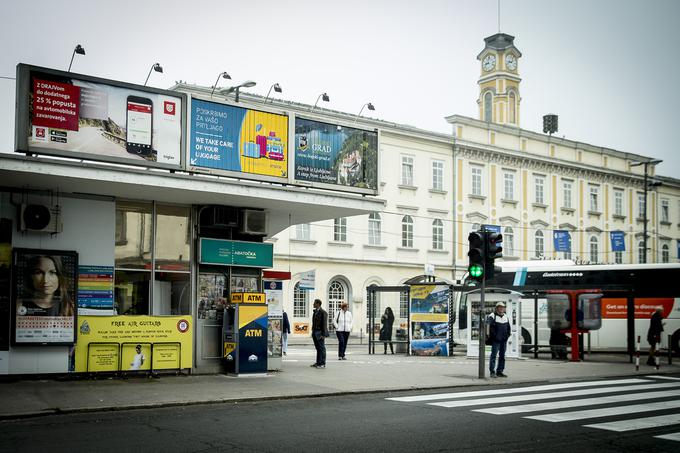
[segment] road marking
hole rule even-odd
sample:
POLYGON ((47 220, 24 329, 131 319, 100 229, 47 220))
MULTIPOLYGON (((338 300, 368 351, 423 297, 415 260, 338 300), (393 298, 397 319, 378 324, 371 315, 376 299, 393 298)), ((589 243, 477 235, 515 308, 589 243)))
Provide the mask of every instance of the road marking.
POLYGON ((611 385, 642 383, 648 383, 653 381, 636 378, 631 379, 626 379, 606 381, 592 381, 558 384, 542 385, 518 388, 503 389, 448 393, 402 397, 385 398, 389 400, 403 402, 415 402, 472 397, 482 396, 503 395, 551 390, 579 388, 580 387, 587 387, 611 385))
POLYGON ((610 407, 606 408, 550 414, 534 416, 526 416, 524 418, 550 422, 560 422, 580 420, 594 418, 623 415, 660 410, 680 408, 680 399, 673 401, 667 401, 652 403, 610 407))
POLYGON ((667 440, 676 441, 680 441, 680 432, 676 432, 678 433, 672 433, 663 435, 655 436, 654 437, 667 440))
POLYGON ((657 427, 668 426, 676 424, 680 424, 680 414, 668 414, 664 415, 612 422, 584 425, 586 427, 611 431, 620 432, 652 428, 657 427))
POLYGON ((511 406, 507 406, 473 410, 477 412, 487 413, 497 415, 502 415, 542 411, 605 404, 616 403, 620 402, 669 397, 674 396, 680 396, 680 390, 667 390, 669 391, 647 392, 629 394, 580 399, 521 405, 511 406))
POLYGON ((527 395, 520 395, 503 397, 475 399, 459 401, 448 401, 426 404, 449 408, 482 405, 506 403, 530 400, 539 400, 563 398, 602 393, 611 393, 629 391, 656 389, 674 387, 680 386, 675 383, 670 383, 666 384, 649 384, 599 388, 560 392, 543 393, 527 395))
POLYGON ((658 379, 671 380, 680 381, 680 378, 666 376, 662 376, 654 375, 652 376, 645 376, 648 378, 658 379))

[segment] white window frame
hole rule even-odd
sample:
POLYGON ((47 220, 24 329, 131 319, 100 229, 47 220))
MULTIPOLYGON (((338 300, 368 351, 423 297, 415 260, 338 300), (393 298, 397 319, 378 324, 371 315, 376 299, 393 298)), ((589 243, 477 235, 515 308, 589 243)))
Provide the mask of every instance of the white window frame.
POLYGON ((537 230, 534 235, 534 239, 535 257, 539 258, 545 255, 545 237, 542 230, 537 230))
POLYGON ((660 217, 661 217, 660 221, 663 222, 668 223, 670 218, 669 205, 669 200, 667 199, 662 199, 661 202, 661 213, 660 217))
POLYGON ((309 291, 304 289, 299 289, 299 282, 297 282, 294 287, 293 302, 293 318, 308 318, 309 296, 309 291))
POLYGON ((599 186, 589 185, 589 210, 592 212, 599 212, 599 186))
POLYGON ((402 230, 401 239, 401 246, 405 248, 413 248, 414 226, 412 217, 406 214, 401 221, 401 232, 402 230))
POLYGON ((334 241, 339 242, 347 242, 347 217, 338 218, 334 219, 334 241))
POLYGON ((645 241, 641 240, 638 243, 637 252, 638 250, 638 263, 641 264, 645 264, 646 262, 646 251, 644 246, 644 242, 645 241))
POLYGON ((545 176, 534 175, 534 202, 537 204, 545 204, 545 176))
POLYGON ((368 241, 369 245, 374 245, 378 246, 381 245, 381 217, 379 213, 375 212, 368 215, 368 241))
POLYGON ((410 186, 414 186, 414 156, 402 154, 401 157, 401 185, 410 186))
POLYGON ((443 179, 444 171, 444 161, 435 159, 431 161, 432 175, 432 190, 443 191, 444 189, 443 179))
POLYGON ((615 189, 614 192, 614 214, 619 216, 623 216, 624 195, 624 191, 622 190, 615 189))
POLYGON ((504 200, 514 200, 515 190, 515 173, 507 171, 508 172, 504 172, 504 200))
POLYGON ((503 250, 503 254, 509 256, 515 256, 514 237, 515 237, 513 228, 510 226, 505 226, 503 233, 503 240, 502 244, 503 250))
POLYGON ((471 185, 471 195, 478 196, 483 196, 483 167, 478 165, 470 165, 471 185))
POLYGON ((669 263, 670 261, 670 248, 668 244, 663 244, 661 248, 661 262, 664 263, 669 263))
POLYGON ((573 209, 572 199, 573 201, 573 181, 563 180, 562 183, 562 189, 563 193, 562 202, 562 207, 564 208, 573 209))
POLYGON ((432 223, 432 250, 444 250, 444 228, 443 221, 439 219, 434 219, 432 223))
POLYGON ((637 218, 642 220, 645 216, 646 209, 645 205, 644 194, 642 193, 638 193, 638 214, 637 218))
POLYGON ((295 227, 295 239, 302 240, 311 240, 311 228, 309 223, 305 223, 301 224, 297 224, 295 227))
POLYGON ((623 252, 621 251, 617 251, 615 252, 614 253, 614 258, 615 264, 623 264, 623 252))
POLYGON ((590 237, 589 242, 589 258, 592 263, 598 263, 599 261, 599 240, 597 236, 594 235, 590 237))

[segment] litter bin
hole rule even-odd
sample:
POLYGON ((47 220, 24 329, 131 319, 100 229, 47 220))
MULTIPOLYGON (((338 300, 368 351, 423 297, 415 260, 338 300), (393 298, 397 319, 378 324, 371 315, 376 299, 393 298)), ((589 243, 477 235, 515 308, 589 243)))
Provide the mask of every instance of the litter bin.
POLYGON ((407 333, 406 329, 396 329, 396 334, 395 339, 398 341, 404 341, 396 343, 396 353, 406 353, 408 345, 406 342, 408 340, 407 333))

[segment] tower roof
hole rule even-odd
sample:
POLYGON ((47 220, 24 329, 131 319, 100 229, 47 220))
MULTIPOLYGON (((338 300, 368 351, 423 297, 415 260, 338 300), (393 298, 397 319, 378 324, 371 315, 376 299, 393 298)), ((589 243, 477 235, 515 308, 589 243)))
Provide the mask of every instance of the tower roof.
POLYGON ((484 38, 485 43, 485 47, 483 51, 477 56, 477 59, 480 59, 485 50, 490 48, 498 51, 510 49, 514 50, 520 58, 522 56, 521 52, 514 46, 514 38, 516 37, 503 33, 498 33, 491 36, 484 38))

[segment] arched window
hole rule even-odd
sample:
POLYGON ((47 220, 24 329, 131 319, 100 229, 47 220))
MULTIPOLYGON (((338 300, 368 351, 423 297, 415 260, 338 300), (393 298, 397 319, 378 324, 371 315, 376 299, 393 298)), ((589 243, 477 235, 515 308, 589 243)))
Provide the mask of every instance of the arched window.
POLYGON ((413 221, 411 217, 407 215, 402 218, 402 241, 401 243, 402 247, 413 248, 413 221))
POLYGON ((492 96, 491 92, 487 92, 484 96, 484 121, 489 122, 493 121, 492 120, 492 96))
POLYGON ((439 219, 435 219, 432 224, 432 246, 433 250, 443 250, 443 235, 444 237, 443 228, 443 222, 439 219))
POLYGON ((642 264, 646 263, 646 253, 645 248, 644 241, 640 241, 638 244, 638 262, 642 264))
POLYGON ((590 262, 595 263, 599 262, 599 242, 597 237, 595 236, 591 236, 590 241, 590 262))
POLYGON ((514 92, 515 91, 511 91, 509 95, 509 123, 514 124, 516 124, 516 96, 514 92))
POLYGON ((662 263, 669 263, 670 259, 670 253, 669 246, 665 243, 662 247, 661 253, 662 263))
POLYGON ((369 245, 381 245, 381 218, 379 213, 370 213, 368 219, 368 230, 369 234, 368 241, 369 245))
POLYGON ((503 241, 502 245, 503 249, 503 254, 510 256, 515 256, 514 239, 514 232, 512 227, 508 226, 504 228, 503 237, 503 241))
POLYGON ((305 318, 308 316, 309 296, 309 291, 300 288, 300 284, 299 282, 295 284, 293 298, 294 298, 293 317, 298 318, 305 318))
POLYGON ((539 258, 543 256, 544 254, 544 235, 542 231, 538 229, 535 233, 535 256, 539 258))
POLYGON ((329 330, 334 330, 333 321, 335 315, 339 309, 342 303, 347 302, 346 297, 347 292, 344 284, 338 280, 334 280, 329 284, 328 295, 328 326, 329 330))

